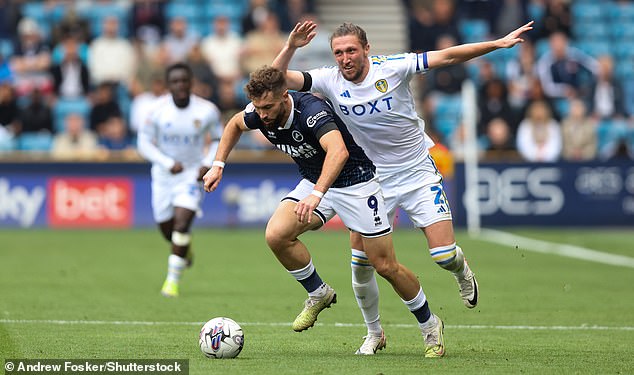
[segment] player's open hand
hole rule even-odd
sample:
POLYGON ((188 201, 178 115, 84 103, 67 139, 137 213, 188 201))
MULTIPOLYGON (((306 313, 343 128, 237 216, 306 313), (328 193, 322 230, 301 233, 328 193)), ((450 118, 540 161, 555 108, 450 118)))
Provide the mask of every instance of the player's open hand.
POLYGON ((318 197, 312 194, 311 194, 306 197, 297 203, 295 209, 295 213, 300 223, 310 223, 312 218, 313 212, 320 202, 321 198, 318 197))
POLYGON ((523 43, 525 40, 520 37, 523 33, 533 29, 532 25, 533 25, 534 21, 527 22, 528 23, 513 31, 504 37, 497 41, 501 43, 499 48, 509 48, 514 46, 519 43, 523 43))
POLYGON ((204 188, 206 192, 211 192, 215 191, 219 184, 222 178, 223 168, 214 165, 211 169, 209 169, 202 179, 204 184, 204 188))
POLYGON ((315 30, 317 26, 313 21, 306 21, 297 23, 289 35, 287 44, 288 43, 289 47, 294 48, 299 48, 304 46, 308 44, 316 35, 315 30))

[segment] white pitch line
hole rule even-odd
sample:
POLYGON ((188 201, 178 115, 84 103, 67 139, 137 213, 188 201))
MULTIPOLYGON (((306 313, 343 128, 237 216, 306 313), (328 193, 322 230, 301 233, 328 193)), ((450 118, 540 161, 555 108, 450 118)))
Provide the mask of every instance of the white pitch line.
MULTIPOLYGON (((108 325, 137 326, 155 326, 159 325, 166 326, 202 326, 205 322, 153 321, 118 321, 96 320, 38 320, 16 319, 0 319, 0 324, 41 324, 64 325, 108 325)), ((446 325, 445 327, 452 329, 484 329, 507 330, 548 330, 571 331, 634 331, 634 326, 605 326, 591 325, 569 326, 539 326, 517 325, 446 325)), ((281 322, 237 322, 241 325, 248 326, 291 326, 290 322, 285 323, 281 322)), ((355 323, 315 323, 319 326, 343 328, 352 327, 365 327, 365 324, 355 323)), ((419 326, 414 324, 383 323, 384 326, 395 328, 415 328, 419 326)))
POLYGON ((513 234, 495 230, 487 229, 482 229, 479 239, 507 246, 516 246, 523 250, 531 251, 548 254, 552 254, 606 264, 610 265, 634 268, 634 258, 622 255, 613 254, 567 244, 561 244, 533 239, 513 234))

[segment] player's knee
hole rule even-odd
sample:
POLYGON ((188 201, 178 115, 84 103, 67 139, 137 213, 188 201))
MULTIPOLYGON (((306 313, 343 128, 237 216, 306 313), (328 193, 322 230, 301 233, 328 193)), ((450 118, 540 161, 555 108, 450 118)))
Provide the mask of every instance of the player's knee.
POLYGON ((191 237, 189 233, 185 233, 177 231, 173 231, 171 235, 171 240, 174 245, 183 247, 188 246, 191 242, 191 237))
POLYGON ((394 260, 387 258, 381 258, 377 260, 373 264, 375 269, 379 275, 387 280, 393 280, 394 276, 398 271, 400 266, 399 263, 394 260))
POLYGON ((278 250, 286 248, 290 244, 291 240, 287 232, 276 226, 268 225, 265 232, 265 239, 268 246, 273 250, 278 250))

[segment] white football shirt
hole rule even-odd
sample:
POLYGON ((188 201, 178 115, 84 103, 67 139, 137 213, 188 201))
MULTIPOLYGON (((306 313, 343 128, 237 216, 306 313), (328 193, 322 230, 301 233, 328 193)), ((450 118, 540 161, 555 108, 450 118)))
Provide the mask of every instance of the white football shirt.
POLYGON ((191 95, 189 105, 185 108, 179 108, 174 104, 171 95, 166 95, 159 100, 145 124, 142 125, 138 135, 138 149, 142 156, 153 163, 153 167, 168 173, 175 162, 181 162, 185 169, 211 166, 223 128, 220 119, 220 113, 217 107, 212 103, 195 95, 191 95), (213 143, 205 154, 206 137, 210 133, 213 143))
POLYGON ((331 101, 336 112, 344 121, 356 141, 364 150, 366 154, 375 164, 379 173, 384 175, 409 169, 422 163, 428 157, 428 148, 434 144, 424 132, 424 121, 418 117, 409 84, 414 75, 426 72, 426 54, 406 53, 394 55, 369 57, 370 69, 365 79, 357 84, 346 80, 341 74, 337 66, 314 69, 308 72, 312 78, 311 92, 321 93, 331 101))

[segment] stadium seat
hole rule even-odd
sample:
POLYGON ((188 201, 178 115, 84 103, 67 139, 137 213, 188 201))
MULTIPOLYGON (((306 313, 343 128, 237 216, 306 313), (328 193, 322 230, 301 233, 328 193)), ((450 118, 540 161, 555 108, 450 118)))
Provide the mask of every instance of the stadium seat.
POLYGON ((168 3, 165 9, 165 17, 169 20, 178 17, 183 17, 189 20, 192 20, 203 17, 205 16, 204 11, 200 9, 198 5, 190 2, 191 3, 168 3))
POLYGON ((634 58, 634 41, 619 41, 614 43, 612 48, 614 55, 617 59, 629 59, 634 58))
POLYGON ((435 100, 435 105, 434 120, 437 130, 440 132, 444 139, 447 139, 460 124, 462 112, 462 101, 460 93, 455 95, 439 95, 435 100))
POLYGON ((611 19, 612 23, 627 22, 634 22, 634 4, 622 2, 618 3, 614 2, 609 3, 611 4, 606 4, 608 14, 611 19))
POLYGON ((573 3, 571 6, 571 13, 573 17, 573 22, 579 22, 583 23, 594 20, 599 20, 603 15, 603 11, 604 7, 598 2, 594 3, 573 3))
POLYGON ((586 40, 573 43, 573 46, 590 55, 596 57, 607 54, 611 54, 614 52, 611 48, 611 44, 606 40, 601 41, 597 40, 590 41, 586 40))
POLYGON ((615 39, 619 40, 630 41, 634 38, 634 22, 626 22, 628 23, 620 22, 615 22, 610 24, 610 36, 615 39))
POLYGON ((41 20, 47 19, 49 15, 46 9, 46 5, 42 2, 37 2, 33 1, 31 2, 27 2, 23 4, 21 8, 22 14, 26 17, 32 18, 33 19, 40 23, 41 20))
POLYGON ((459 30, 462 37, 466 43, 480 41, 487 39, 490 31, 488 24, 486 21, 478 19, 464 19, 459 24, 459 30))
POLYGON ((0 55, 3 59, 7 59, 11 57, 13 55, 14 49, 13 43, 12 43, 10 39, 0 39, 0 55))
POLYGON ((18 137, 18 149, 24 151, 50 151, 52 144, 52 134, 45 132, 39 132, 37 133, 24 133, 18 137))
POLYGON ((634 78, 634 58, 629 58, 629 59, 618 61, 615 66, 615 74, 618 79, 623 80, 628 80, 634 78))
POLYGON ((240 19, 243 15, 245 11, 242 6, 238 6, 232 3, 212 2, 207 5, 206 12, 207 19, 211 20, 221 15, 229 18, 230 19, 240 19))
POLYGON ((54 126, 56 132, 64 131, 64 120, 69 114, 74 113, 82 114, 87 121, 90 113, 91 106, 90 102, 86 99, 82 98, 76 99, 61 99, 57 101, 53 108, 54 126))
POLYGON ((580 40, 603 40, 609 36, 613 32, 608 26, 606 22, 599 20, 600 21, 577 22, 573 23, 572 29, 575 39, 580 40))

